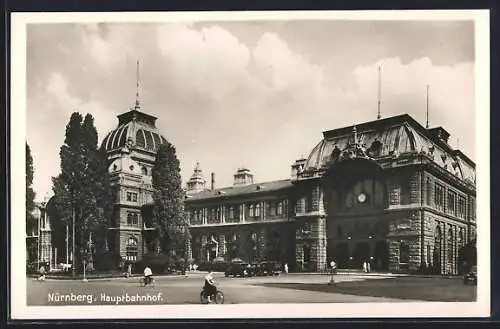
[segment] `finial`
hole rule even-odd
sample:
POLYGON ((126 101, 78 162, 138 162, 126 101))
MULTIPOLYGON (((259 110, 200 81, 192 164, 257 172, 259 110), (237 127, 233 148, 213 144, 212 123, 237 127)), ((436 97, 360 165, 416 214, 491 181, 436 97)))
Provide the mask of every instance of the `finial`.
POLYGON ((377 119, 381 119, 381 68, 379 65, 378 70, 378 101, 377 108, 378 110, 377 119))
POLYGON ((429 126, 429 85, 427 85, 426 88, 426 127, 428 130, 429 126))
POLYGON ((139 95, 139 60, 137 60, 136 73, 136 96, 135 107, 137 110, 140 106, 139 95))

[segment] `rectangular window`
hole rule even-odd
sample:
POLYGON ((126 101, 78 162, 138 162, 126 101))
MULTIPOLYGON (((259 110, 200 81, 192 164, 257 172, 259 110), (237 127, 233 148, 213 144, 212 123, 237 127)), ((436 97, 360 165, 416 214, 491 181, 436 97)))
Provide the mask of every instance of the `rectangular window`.
POLYGON ((269 215, 272 217, 276 216, 276 204, 272 203, 270 205, 269 215))
POLYGON ((405 205, 410 204, 410 183, 407 179, 403 179, 400 184, 400 203, 401 205, 405 205))
POLYGON ((435 184, 434 199, 436 209, 443 211, 444 211, 444 187, 441 185, 437 183, 435 184))
POLYGON ((471 197, 470 202, 470 207, 471 221, 475 221, 476 219, 476 207, 475 198, 471 197))
POLYGON ((457 195, 456 193, 452 191, 448 191, 447 196, 447 207, 446 209, 449 214, 456 216, 456 199, 457 195))
POLYGON ((138 194, 133 192, 127 192, 127 201, 130 202, 137 202, 138 196, 138 194))
POLYGON ((278 202, 277 207, 277 214, 278 216, 282 216, 283 214, 283 202, 278 202))
POLYGON ((462 219, 465 219, 466 217, 466 200, 463 196, 459 196, 458 199, 458 203, 457 216, 462 219))
POLYGON ((312 212, 313 210, 312 193, 309 193, 306 197, 306 212, 312 212))
POLYGON ((138 224, 138 214, 133 212, 128 212, 127 215, 127 225, 130 226, 137 226, 138 224))

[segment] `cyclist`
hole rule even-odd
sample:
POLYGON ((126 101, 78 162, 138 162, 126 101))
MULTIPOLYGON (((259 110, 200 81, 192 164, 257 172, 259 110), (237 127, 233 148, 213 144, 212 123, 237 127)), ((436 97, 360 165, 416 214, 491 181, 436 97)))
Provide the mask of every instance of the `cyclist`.
POLYGON ((205 282, 204 288, 205 294, 209 303, 211 303, 211 296, 213 295, 215 296, 217 291, 216 287, 216 283, 213 276, 213 272, 210 268, 204 278, 205 282))
POLYGON ((145 285, 146 285, 152 282, 152 271, 148 264, 145 268, 144 271, 144 279, 145 285))

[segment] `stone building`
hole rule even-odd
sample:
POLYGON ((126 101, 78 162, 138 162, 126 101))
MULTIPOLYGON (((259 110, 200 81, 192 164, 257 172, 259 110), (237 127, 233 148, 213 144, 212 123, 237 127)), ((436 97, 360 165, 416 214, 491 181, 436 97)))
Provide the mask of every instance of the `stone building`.
POLYGON ((110 223, 105 247, 107 251, 116 252, 124 259, 133 262, 139 260, 145 252, 159 252, 159 245, 155 229, 151 226, 150 215, 152 200, 152 171, 158 146, 167 140, 160 134, 155 124, 157 118, 142 112, 138 101, 135 107, 128 112, 118 115, 118 126, 106 135, 100 147, 105 150, 107 155, 114 202, 114 210, 110 223))
POLYGON ((56 257, 54 253, 55 251, 52 244, 51 237, 51 229, 50 218, 47 214, 46 208, 47 202, 35 202, 35 208, 32 213, 32 219, 27 221, 26 226, 26 239, 27 261, 28 264, 35 264, 40 263, 48 265, 50 269, 54 267, 56 257))
POLYGON ((211 188, 206 188, 202 172, 198 164, 187 185, 186 208, 189 215, 191 236, 190 251, 193 259, 204 260, 241 258, 247 261, 267 260, 288 263, 293 270, 323 271, 330 260, 335 260, 340 268, 361 268, 363 262, 368 261, 374 270, 400 272, 417 271, 421 266, 430 267, 438 274, 456 274, 458 270, 458 250, 468 242, 476 239, 475 163, 459 150, 453 149, 448 143, 449 133, 442 127, 426 129, 407 114, 323 132, 323 138, 312 150, 307 159, 298 159, 292 166, 291 179, 255 184, 251 170, 240 168, 235 175, 233 187, 215 188, 213 173, 211 188))

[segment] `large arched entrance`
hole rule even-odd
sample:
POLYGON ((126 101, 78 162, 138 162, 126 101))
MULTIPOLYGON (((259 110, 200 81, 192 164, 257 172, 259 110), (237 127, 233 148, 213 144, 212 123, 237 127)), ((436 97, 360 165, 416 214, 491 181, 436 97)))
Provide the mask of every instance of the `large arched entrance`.
POLYGON ((370 247, 368 243, 364 242, 360 242, 356 243, 355 248, 353 254, 352 264, 353 268, 360 269, 362 268, 364 262, 368 262, 370 259, 370 247))
POLYGON ((327 249, 327 258, 335 260, 340 268, 362 269, 364 262, 370 262, 372 270, 386 270, 388 266, 388 252, 386 230, 382 229, 387 221, 383 218, 388 205, 388 197, 385 173, 377 163, 367 158, 360 157, 341 161, 332 165, 324 176, 322 181, 324 191, 325 207, 327 214, 328 243, 332 243, 335 247, 327 249))

